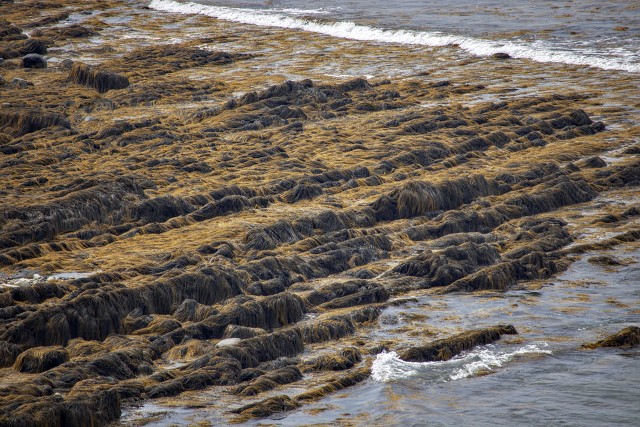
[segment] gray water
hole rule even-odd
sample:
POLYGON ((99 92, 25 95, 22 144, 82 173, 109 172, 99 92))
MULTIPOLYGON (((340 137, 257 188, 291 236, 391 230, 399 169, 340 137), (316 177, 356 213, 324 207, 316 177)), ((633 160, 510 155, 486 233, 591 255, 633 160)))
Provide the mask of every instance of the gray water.
POLYGON ((552 62, 591 66, 605 69, 640 72, 640 3, 634 0, 612 0, 605 2, 590 0, 532 0, 519 2, 488 0, 472 1, 458 0, 446 2, 431 0, 366 1, 308 0, 243 0, 199 0, 192 2, 181 0, 151 0, 151 9, 181 13, 199 13, 218 18, 241 23, 304 30, 344 38, 376 42, 437 46, 454 45, 473 55, 485 56, 500 52, 540 62, 552 62))
MULTIPOLYGON (((404 306, 388 308, 383 316, 410 319, 412 314, 446 311, 459 315, 457 326, 463 328, 482 327, 502 322, 512 324, 519 330, 521 341, 510 343, 506 337, 496 344, 478 348, 449 362, 411 364, 379 355, 377 360, 386 359, 380 367, 374 363, 373 379, 271 422, 283 425, 331 423, 346 419, 356 425, 517 425, 640 425, 640 352, 639 348, 584 350, 579 348, 582 343, 593 341, 630 325, 640 325, 640 255, 636 244, 609 254, 624 257, 631 264, 612 271, 587 262, 591 254, 586 254, 567 271, 538 290, 522 289, 501 294, 426 296, 404 306), (385 381, 375 379, 377 370, 393 371, 385 381), (505 354, 500 364, 494 362, 505 354)), ((450 323, 435 315, 426 322, 432 326, 445 327, 450 323)), ((391 331, 393 322, 386 326, 383 317, 382 328, 375 333, 380 340, 391 331)))

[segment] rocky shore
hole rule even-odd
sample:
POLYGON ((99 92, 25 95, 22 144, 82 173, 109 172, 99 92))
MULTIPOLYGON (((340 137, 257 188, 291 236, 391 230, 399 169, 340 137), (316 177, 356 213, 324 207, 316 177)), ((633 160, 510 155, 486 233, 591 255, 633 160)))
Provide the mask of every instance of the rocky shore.
MULTIPOLYGON (((406 361, 446 360, 468 349, 517 333, 513 326, 488 323, 471 330, 448 329, 426 332, 425 322, 412 323, 405 332, 381 341, 369 339, 386 307, 403 304, 415 295, 505 290, 564 271, 578 255, 639 241, 640 134, 636 75, 548 65, 545 79, 533 76, 537 65, 501 57, 460 59, 453 49, 428 56, 410 49, 383 48, 389 65, 417 61, 426 69, 405 76, 331 77, 322 72, 325 63, 367 62, 379 55, 380 46, 357 47, 347 42, 340 51, 320 51, 318 37, 220 22, 207 17, 160 14, 135 1, 14 1, 0 1, 0 280, 0 426, 99 426, 118 421, 124 408, 152 400, 167 404, 184 404, 203 388, 229 407, 224 419, 232 423, 290 410, 366 380, 375 354, 393 349, 406 361), (603 206, 598 197, 615 191, 629 203, 603 206), (585 227, 602 238, 582 238, 585 227), (607 213, 594 217, 588 212, 596 206, 607 213), (283 391, 293 383, 297 392, 283 391)), ((636 327, 625 342, 638 343, 636 327)))

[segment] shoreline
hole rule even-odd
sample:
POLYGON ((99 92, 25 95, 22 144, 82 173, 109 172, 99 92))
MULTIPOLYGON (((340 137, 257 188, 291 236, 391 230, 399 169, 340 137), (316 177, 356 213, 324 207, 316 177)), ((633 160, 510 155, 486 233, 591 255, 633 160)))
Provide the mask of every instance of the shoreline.
MULTIPOLYGON (((255 422, 283 411, 302 411, 371 381, 371 366, 381 352, 396 352, 406 363, 449 360, 490 342, 516 351, 540 340, 571 343, 571 352, 614 332, 611 325, 569 338, 551 327, 546 337, 527 325, 534 314, 505 318, 505 308, 486 317, 473 313, 466 321, 450 308, 434 309, 436 303, 469 307, 468 295, 506 301, 510 290, 544 290, 577 261, 587 257, 596 267, 624 274, 637 263, 640 209, 640 102, 634 74, 515 59, 469 57, 451 48, 368 44, 297 31, 232 24, 201 15, 185 16, 155 12, 138 1, 42 2, 0 3, 0 57, 0 166, 6 177, 0 188, 0 424, 107 425, 140 404, 188 411, 185 423, 201 416, 203 423, 255 422), (24 55, 38 51, 48 58, 48 68, 23 68, 24 55), (383 323, 397 310, 394 326, 383 323)), ((635 326, 632 296, 624 293, 615 309, 622 326, 635 326)), ((144 414, 125 425, 143 425, 155 415, 144 414)), ((574 309, 554 300, 560 312, 571 317, 574 309)), ((498 365, 468 378, 501 371, 498 365)))

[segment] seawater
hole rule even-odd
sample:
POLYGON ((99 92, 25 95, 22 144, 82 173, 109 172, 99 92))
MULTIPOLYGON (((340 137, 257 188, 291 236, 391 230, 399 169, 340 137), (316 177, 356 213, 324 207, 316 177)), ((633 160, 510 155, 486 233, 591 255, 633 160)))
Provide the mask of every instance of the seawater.
POLYGON ((521 2, 483 0, 439 2, 434 0, 363 1, 310 0, 306 1, 287 0, 259 1, 200 0, 196 2, 169 0, 152 0, 149 7, 160 11, 189 14, 201 14, 238 23, 294 29, 361 41, 431 46, 455 46, 471 55, 488 56, 497 53, 506 53, 515 58, 526 58, 534 61, 560 63, 640 73, 640 3, 634 0, 613 0, 605 2, 589 0, 572 1, 533 0, 521 2))
MULTIPOLYGON (((640 307, 640 254, 637 244, 631 244, 620 250, 609 253, 626 259, 631 263, 615 270, 606 270, 587 261, 592 254, 587 253, 566 271, 538 290, 522 289, 509 291, 503 294, 424 296, 404 306, 387 308, 384 315, 390 317, 429 312, 429 308, 443 308, 460 316, 460 324, 466 329, 498 323, 512 323, 526 342, 510 341, 510 335, 491 345, 481 346, 444 362, 404 362, 393 351, 378 354, 372 365, 372 377, 361 384, 335 394, 277 420, 278 425, 328 424, 371 425, 435 426, 466 425, 480 426, 511 425, 541 426, 640 425, 640 348, 583 350, 580 345, 617 331, 628 325, 640 325, 640 311, 628 307, 640 307)), ((386 327, 383 322, 371 339, 388 339, 394 325, 386 327)))

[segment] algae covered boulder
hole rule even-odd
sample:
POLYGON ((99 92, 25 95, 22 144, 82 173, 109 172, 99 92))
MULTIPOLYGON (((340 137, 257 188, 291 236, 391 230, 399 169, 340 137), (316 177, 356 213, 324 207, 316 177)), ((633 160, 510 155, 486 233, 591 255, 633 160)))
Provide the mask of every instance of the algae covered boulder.
POLYGON ((121 89, 125 88, 129 86, 129 81, 127 77, 107 70, 101 70, 95 69, 88 65, 83 63, 77 62, 72 65, 69 76, 69 79, 75 83, 96 89, 100 93, 104 93, 110 90, 121 89))
POLYGON ((640 327, 634 326, 629 326, 616 333, 596 342, 583 345, 583 347, 592 349, 602 347, 631 347, 640 345, 640 327))
POLYGON ((29 349, 18 355, 13 367, 17 371, 27 373, 41 373, 60 365, 65 362, 69 361, 69 355, 67 350, 61 346, 53 346, 49 347, 36 347, 29 349))

